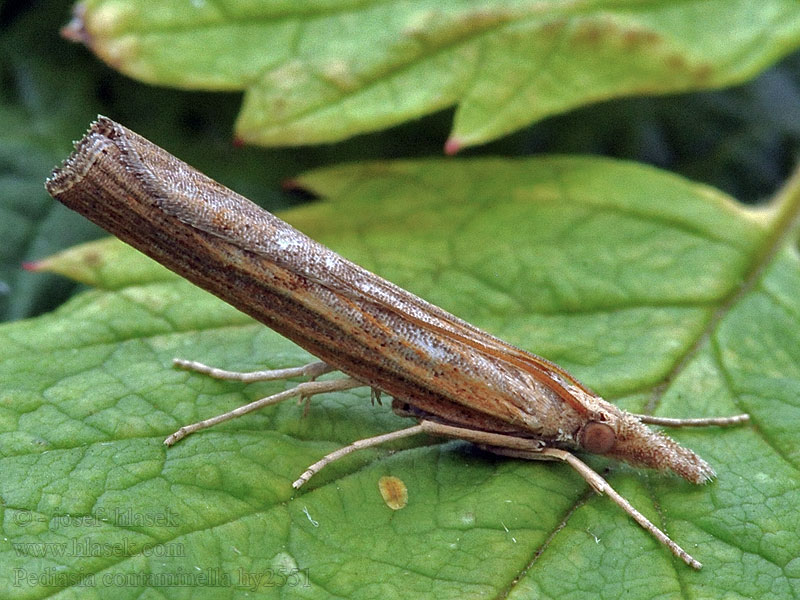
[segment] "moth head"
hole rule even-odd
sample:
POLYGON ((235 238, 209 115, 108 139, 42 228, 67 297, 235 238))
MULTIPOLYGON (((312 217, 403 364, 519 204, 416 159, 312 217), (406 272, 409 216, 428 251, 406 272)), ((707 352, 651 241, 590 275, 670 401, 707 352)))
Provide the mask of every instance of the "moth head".
POLYGON ((710 465, 691 450, 680 445, 665 434, 651 429, 634 416, 609 405, 611 410, 593 411, 586 423, 581 426, 577 433, 577 440, 581 448, 585 451, 624 461, 634 466, 651 468, 663 471, 670 471, 694 483, 705 483, 714 477, 714 472, 710 465))

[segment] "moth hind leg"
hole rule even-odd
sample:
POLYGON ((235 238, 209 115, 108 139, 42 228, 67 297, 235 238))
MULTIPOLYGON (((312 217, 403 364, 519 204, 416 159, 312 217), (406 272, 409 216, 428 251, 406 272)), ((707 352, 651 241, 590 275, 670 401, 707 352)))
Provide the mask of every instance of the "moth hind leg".
POLYGON ((216 379, 246 382, 270 381, 304 376, 309 377, 311 381, 324 374, 337 370, 326 363, 319 361, 312 362, 298 367, 279 369, 244 372, 226 370, 207 365, 203 363, 177 358, 173 358, 173 366, 180 369, 200 373, 216 379))
POLYGON ((302 382, 287 390, 259 399, 230 411, 180 428, 163 441, 169 447, 194 432, 211 427, 222 422, 238 417, 296 396, 302 402, 314 395, 337 391, 341 391, 364 386, 362 382, 350 377, 321 381, 314 381, 318 376, 337 370, 324 362, 313 362, 299 367, 249 372, 239 372, 223 370, 197 362, 174 358, 173 365, 182 369, 200 373, 219 379, 245 382, 270 381, 303 376, 309 377, 310 381, 302 382))
POLYGON ((607 496, 644 529, 665 546, 677 557, 694 569, 700 569, 703 565, 689 554, 640 512, 626 499, 622 496, 598 473, 570 452, 561 449, 546 447, 534 451, 503 447, 481 445, 487 450, 501 455, 530 460, 559 460, 567 463, 589 484, 596 493, 607 496))

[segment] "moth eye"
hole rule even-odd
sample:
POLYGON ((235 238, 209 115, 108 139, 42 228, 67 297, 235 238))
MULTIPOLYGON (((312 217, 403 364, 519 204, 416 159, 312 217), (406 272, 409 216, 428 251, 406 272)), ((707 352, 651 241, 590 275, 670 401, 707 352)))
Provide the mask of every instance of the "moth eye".
POLYGON ((616 435, 613 429, 607 424, 592 421, 584 427, 579 437, 579 441, 582 447, 589 452, 598 454, 602 454, 606 453, 612 449, 616 442, 616 435))

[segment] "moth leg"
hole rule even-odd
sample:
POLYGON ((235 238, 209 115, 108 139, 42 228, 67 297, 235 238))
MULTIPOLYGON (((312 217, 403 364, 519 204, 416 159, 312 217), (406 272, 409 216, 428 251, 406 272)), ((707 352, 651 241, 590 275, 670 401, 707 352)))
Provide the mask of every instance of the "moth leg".
POLYGON ((535 452, 494 446, 485 448, 495 453, 507 456, 532 460, 560 460, 566 462, 581 475, 584 479, 598 494, 607 496, 662 544, 669 548, 672 553, 694 569, 700 569, 703 565, 691 556, 634 507, 622 496, 599 474, 573 454, 565 450, 547 447, 535 452))
MULTIPOLYGON (((174 367, 203 374, 216 379, 238 381, 248 383, 253 382, 279 380, 306 376, 311 381, 324 374, 337 370, 326 363, 319 361, 312 362, 298 367, 279 369, 246 372, 230 371, 207 365, 203 363, 177 358, 173 358, 174 367)), ((298 405, 305 403, 303 417, 307 414, 311 395, 301 394, 298 398, 298 405)))
POLYGON ((314 475, 327 465, 357 450, 379 445, 402 438, 419 434, 424 431, 422 423, 408 428, 368 438, 361 439, 328 454, 318 461, 310 466, 297 480, 293 482, 292 487, 298 489, 303 485, 314 475))
POLYGON ((300 383, 292 388, 257 400, 220 415, 191 424, 182 427, 165 439, 164 443, 169 447, 190 434, 217 424, 246 414, 264 407, 275 404, 292 397, 309 397, 313 395, 337 391, 341 391, 364 386, 362 382, 352 378, 345 378, 323 381, 312 381, 300 383))
POLYGON ((421 419, 418 425, 374 437, 361 439, 328 454, 312 465, 291 485, 297 490, 325 466, 355 451, 422 433, 428 433, 436 436, 451 437, 461 439, 479 444, 504 445, 511 444, 520 449, 534 451, 543 447, 543 443, 537 440, 533 440, 463 428, 421 419))
POLYGON ((299 367, 280 369, 245 372, 230 371, 206 365, 199 362, 176 358, 172 360, 174 367, 207 375, 215 379, 230 380, 246 382, 266 381, 306 376, 312 381, 323 374, 335 371, 335 368, 323 362, 315 361, 299 367))
POLYGON ((743 424, 748 422, 750 418, 748 414, 741 414, 728 417, 704 418, 677 418, 659 417, 648 415, 634 414, 633 416, 639 419, 642 423, 656 425, 671 427, 694 427, 717 426, 731 426, 743 424))
POLYGON ((543 441, 452 426, 432 421, 422 420, 418 425, 405 429, 356 441, 327 455, 312 465, 292 484, 295 489, 300 487, 325 466, 354 451, 374 446, 398 439, 422 433, 460 439, 478 444, 497 454, 532 460, 559 460, 567 463, 580 474, 591 487, 599 494, 605 494, 640 525, 679 558, 692 568, 700 569, 703 565, 691 556, 634 507, 623 497, 601 476, 573 454, 564 450, 548 447, 543 441))
POLYGON ((422 420, 417 426, 389 434, 358 441, 327 456, 307 470, 293 485, 296 489, 322 467, 342 456, 357 449, 424 432, 429 434, 460 439, 478 444, 496 453, 514 457, 536 460, 559 460, 567 463, 580 474, 597 493, 606 495, 660 542, 669 548, 672 553, 693 568, 700 569, 702 565, 672 540, 635 508, 623 497, 601 476, 573 454, 565 450, 547 447, 544 441, 452 426, 432 421, 422 420))
POLYGON ((371 403, 374 407, 376 401, 379 406, 382 406, 382 402, 381 395, 382 393, 380 389, 372 387, 371 390, 371 403))
POLYGON ((428 420, 420 420, 418 425, 374 437, 361 439, 328 454, 312 465, 291 485, 297 490, 325 466, 355 451, 422 433, 428 433, 435 436, 452 437, 480 444, 485 444, 506 446, 533 451, 544 447, 542 441, 527 439, 452 426, 428 420))

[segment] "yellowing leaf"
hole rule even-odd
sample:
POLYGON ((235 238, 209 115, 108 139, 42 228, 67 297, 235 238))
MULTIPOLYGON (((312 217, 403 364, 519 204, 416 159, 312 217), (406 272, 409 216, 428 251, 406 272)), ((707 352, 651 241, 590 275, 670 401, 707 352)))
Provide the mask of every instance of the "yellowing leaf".
POLYGON ((402 2, 327 0, 294 3, 277 0, 254 0, 247 2, 108 0, 88 0, 76 6, 76 18, 66 30, 68 37, 85 42, 100 58, 121 71, 147 82, 190 89, 245 90, 244 104, 235 129, 241 141, 267 145, 293 145, 328 142, 379 129, 456 105, 455 125, 446 146, 447 152, 492 140, 542 118, 587 103, 626 95, 659 94, 720 87, 743 81, 797 46, 800 39, 800 8, 791 0, 655 2, 644 3, 505 1, 486 2, 422 0, 402 2))

